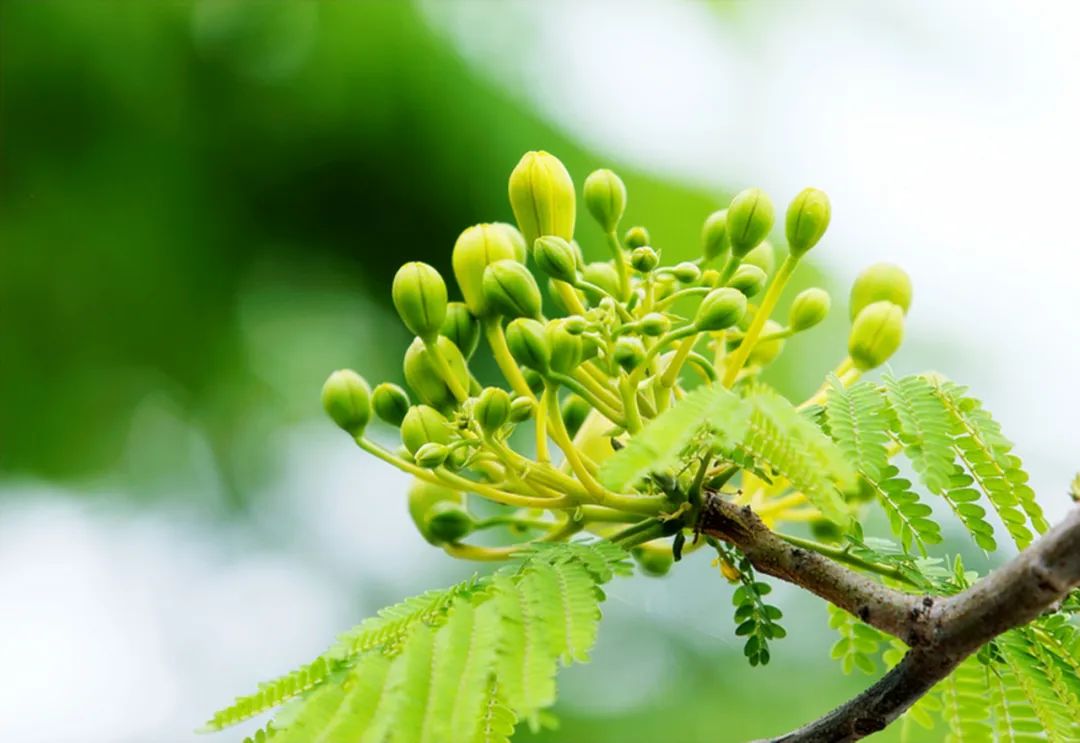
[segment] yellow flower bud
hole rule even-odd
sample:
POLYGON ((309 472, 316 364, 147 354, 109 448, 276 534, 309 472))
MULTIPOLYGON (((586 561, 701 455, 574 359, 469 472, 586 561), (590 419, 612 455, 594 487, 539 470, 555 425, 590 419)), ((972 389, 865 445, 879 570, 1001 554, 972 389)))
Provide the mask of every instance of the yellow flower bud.
POLYGON ((410 406, 410 400, 404 389, 397 385, 385 382, 378 385, 374 390, 372 396, 372 404, 377 417, 393 426, 400 426, 410 406))
POLYGON ((912 284, 906 272, 898 266, 888 263, 877 263, 863 270, 856 279, 851 289, 850 304, 850 315, 853 320, 860 314, 863 308, 875 302, 888 301, 899 306, 906 315, 912 300, 912 284))
POLYGON ((702 242, 702 251, 706 262, 710 262, 721 256, 728 250, 727 227, 727 209, 722 209, 713 213, 705 220, 702 230, 701 238, 702 242))
POLYGON ((580 334, 571 334, 560 319, 549 322, 547 326, 548 339, 551 350, 551 368, 558 373, 568 374, 574 370, 581 362, 583 354, 583 342, 580 334))
POLYGON ((525 154, 511 173, 509 184, 509 198, 514 215, 528 246, 534 245, 537 238, 544 235, 555 235, 569 241, 573 237, 576 212, 574 184, 564 165, 555 156, 543 151, 533 151, 525 154))
POLYGON ((362 434, 371 417, 371 395, 369 386, 363 378, 352 370, 342 369, 332 373, 323 385, 321 397, 323 407, 328 416, 341 428, 355 437, 362 434))
POLYGON ((511 405, 510 395, 503 389, 495 387, 487 387, 481 393, 474 407, 473 412, 476 421, 486 433, 493 434, 509 420, 511 405))
POLYGON ((404 264, 397 272, 392 283, 392 299, 397 312, 408 329, 415 335, 425 339, 431 339, 437 334, 445 318, 447 309, 447 291, 445 283, 438 271, 426 263, 415 261, 404 264))
POLYGON ((526 266, 513 260, 501 260, 493 263, 485 269, 482 284, 486 303, 491 310, 499 314, 510 317, 535 317, 540 314, 541 304, 541 295, 535 279, 526 266))
POLYGON ((529 318, 518 318, 509 323, 506 330, 506 341, 511 354, 516 361, 523 366, 541 373, 546 373, 549 369, 551 358, 551 351, 545 327, 537 321, 529 318))
POLYGON ((742 265, 753 265, 759 267, 767 276, 771 276, 775 272, 776 258, 775 250, 770 241, 764 240, 742 258, 742 265))
POLYGON ((702 301, 695 316, 695 327, 702 332, 723 330, 733 326, 742 318, 746 311, 747 304, 745 296, 737 290, 729 287, 722 287, 710 291, 702 301))
POLYGON ((799 332, 815 326, 824 320, 828 313, 831 306, 831 297, 825 290, 818 288, 809 288, 798 294, 793 301, 789 313, 789 325, 793 331, 799 332))
POLYGON ((655 269, 659 263, 659 257, 655 250, 648 246, 640 246, 632 249, 630 260, 631 266, 640 273, 648 273, 655 269))
POLYGON ((753 297, 763 289, 767 281, 767 274, 756 265, 744 264, 739 267, 729 281, 728 286, 737 290, 747 297, 753 297))
POLYGON ((478 346, 480 334, 480 327, 479 323, 469 310, 466 304, 462 302, 450 302, 447 306, 446 316, 439 333, 452 341, 458 348, 467 360, 471 358, 478 346))
POLYGON ((490 312, 483 291, 483 278, 486 267, 499 260, 516 260, 523 264, 524 258, 519 259, 519 250, 512 235, 510 226, 501 223, 473 225, 462 232, 455 244, 452 256, 452 265, 454 274, 468 308, 476 317, 484 317, 490 312))
POLYGON ((575 283, 577 278, 577 262, 574 250, 568 242, 558 236, 544 236, 538 238, 533 248, 533 254, 537 267, 554 279, 575 283))
POLYGON ((774 223, 774 210, 771 200, 761 189, 751 188, 743 191, 735 196, 727 210, 726 225, 729 244, 733 255, 742 258, 767 237, 774 223))
POLYGON ((425 444, 433 442, 445 445, 451 443, 452 431, 449 421, 444 416, 432 407, 422 404, 411 407, 403 420, 401 427, 401 433, 402 441, 408 451, 414 455, 425 444))
POLYGON ((872 303, 863 308, 855 318, 849 338, 848 350, 856 368, 865 371, 878 367, 887 361, 899 347, 903 338, 904 316, 902 307, 887 300, 872 303))
MULTIPOLYGON (((781 352, 785 343, 784 338, 774 338, 770 340, 760 340, 756 343, 747 359, 747 365, 763 367, 771 363, 781 352)), ((772 319, 765 321, 762 331, 762 338, 779 332, 783 329, 781 325, 772 319)))
POLYGON ((513 247, 516 260, 521 263, 526 263, 528 255, 527 247, 524 236, 515 226, 504 222, 494 222, 492 225, 505 231, 506 235, 513 247))
POLYGON ((648 230, 642 226, 634 226, 628 229, 624 237, 624 242, 628 248, 632 250, 640 247, 647 246, 651 244, 650 236, 648 230))
MULTIPOLYGON (((455 406, 457 401, 452 392, 445 382, 423 341, 419 338, 414 340, 405 353, 403 364, 403 369, 406 382, 416 393, 420 400, 434 407, 442 409, 455 406)), ((436 341, 437 348, 449 367, 451 372, 464 389, 468 389, 471 379, 465 359, 454 343, 444 336, 439 336, 436 341)))
POLYGON ((798 194, 789 206, 786 216, 786 235, 791 255, 797 258, 802 256, 819 242, 829 225, 831 217, 831 207, 827 195, 821 190, 814 188, 806 188, 798 194))
POLYGON ((615 173, 607 169, 601 169, 593 172, 586 178, 584 186, 584 196, 587 207, 594 218, 605 232, 614 232, 625 211, 627 196, 625 185, 615 173))

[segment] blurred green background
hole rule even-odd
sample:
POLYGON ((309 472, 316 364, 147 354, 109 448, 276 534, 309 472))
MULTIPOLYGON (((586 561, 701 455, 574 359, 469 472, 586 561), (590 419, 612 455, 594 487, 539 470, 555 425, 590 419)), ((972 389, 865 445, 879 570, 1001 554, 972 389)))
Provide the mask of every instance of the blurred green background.
MULTIPOLYGON (((400 356, 409 339, 389 308, 389 280, 402 261, 422 259, 449 273, 450 246, 461 229, 478 221, 512 220, 505 192, 508 172, 526 149, 546 149, 559 155, 579 183, 593 167, 613 167, 631 193, 626 224, 645 223, 665 257, 694 257, 701 221, 731 194, 658 177, 596 151, 554 125, 469 63, 412 3, 206 2, 5 2, 0 8, 0 476, 11 541, 73 582, 27 579, 4 606, 46 594, 66 620, 43 626, 30 614, 8 614, 24 641, 5 646, 17 668, 39 663, 29 679, 3 682, 13 714, 0 715, 9 740, 185 741, 214 705, 318 651, 341 629, 387 602, 469 573, 406 531, 402 479, 380 480, 373 463, 360 462, 334 476, 334 462, 358 460, 320 419, 317 391, 329 370, 353 366, 372 380, 400 379, 400 356), (90 710, 60 723, 31 691, 38 683, 61 685, 52 704, 90 710), (96 576, 100 584, 83 582, 84 561, 119 544, 126 548, 96 576), (336 531, 304 526, 340 518, 338 496, 363 503, 336 531), (238 569, 256 559, 278 566, 268 579, 238 569), (390 524, 399 525, 375 552, 355 552, 390 524), (101 634, 112 637, 107 658, 85 653, 101 634)), ((594 664, 566 672, 560 729, 534 739, 570 741, 734 741, 781 732, 825 711, 870 682, 843 676, 830 659, 822 605, 780 589, 790 631, 769 668, 749 669, 731 632, 730 589, 700 554, 670 579, 615 586, 594 664)), ((820 348, 794 341, 803 366, 781 365, 773 380, 798 394, 810 390, 843 347, 841 311, 816 335, 820 348)), ((599 231, 583 217, 578 238, 588 254, 603 256, 599 231)), ((750 24, 738 6, 716 4, 714 11, 730 24, 750 24)), ((832 284, 811 268, 799 281, 832 284)), ((716 179, 732 189, 745 185, 719 172, 716 179)))

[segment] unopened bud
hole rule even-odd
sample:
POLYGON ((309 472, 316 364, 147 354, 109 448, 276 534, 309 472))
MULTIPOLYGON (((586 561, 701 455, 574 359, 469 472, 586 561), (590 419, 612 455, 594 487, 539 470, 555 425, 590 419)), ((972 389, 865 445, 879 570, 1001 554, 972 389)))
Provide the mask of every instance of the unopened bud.
POLYGON ((749 188, 736 195, 728 208, 726 223, 728 239, 733 255, 742 258, 767 237, 774 223, 774 210, 771 200, 760 188, 749 188))
POLYGON ((483 290, 486 303, 494 312, 510 317, 534 317, 539 315, 541 306, 541 295, 535 279, 526 266, 513 260, 501 260, 493 263, 486 268, 483 277, 483 290))
POLYGON ((640 324, 641 331, 645 336, 656 337, 662 335, 670 330, 671 324, 670 318, 663 314, 654 312, 646 315, 641 319, 640 324))
POLYGON ((627 199, 627 193, 624 183, 615 173, 607 169, 593 171, 586 179, 584 185, 584 197, 588 209, 604 231, 609 233, 615 231, 624 213, 627 199))
POLYGON ((781 352, 786 341, 780 337, 768 339, 768 336, 776 334, 783 330, 782 325, 771 319, 766 321, 762 329, 761 338, 754 346, 747 359, 748 365, 763 367, 771 363, 781 352))
POLYGON ((850 300, 850 315, 852 319, 858 316, 865 307, 878 301, 888 301, 899 306, 906 315, 912 300, 912 285, 908 275, 901 267, 888 263, 879 263, 870 266, 862 271, 852 285, 850 300))
POLYGON ((655 269, 659 263, 659 257, 654 249, 646 245, 634 248, 631 253, 630 262, 635 271, 642 273, 648 273, 655 269))
POLYGON ((701 272, 697 265, 691 262, 682 262, 671 269, 673 275, 679 283, 689 284, 697 281, 701 276, 701 272))
POLYGON ((632 554, 644 574, 653 577, 661 577, 669 573, 674 563, 674 558, 670 548, 646 547, 641 547, 633 549, 632 554))
POLYGON ((562 374, 569 374, 581 363, 583 352, 583 342, 581 336, 570 333, 565 327, 563 322, 559 320, 548 322, 547 328, 548 338, 551 351, 550 369, 562 374))
POLYGON ((700 304, 695 317, 695 326, 697 330, 703 332, 724 330, 735 325, 745 314, 747 305, 746 298, 742 293, 735 289, 728 287, 722 287, 710 291, 700 304))
POLYGON ((423 534, 435 544, 457 542, 472 532, 475 527, 475 522, 462 505, 441 501, 432 505, 425 514, 423 534))
MULTIPOLYGON (((613 263, 609 262, 595 262, 586 265, 582 273, 582 278, 587 282, 594 285, 611 296, 619 296, 619 279, 617 271, 613 263)), ((584 290, 592 302, 599 302, 604 295, 599 295, 594 291, 586 288, 584 290)))
POLYGON ((624 237, 624 241, 628 248, 632 250, 639 247, 646 246, 651 244, 650 236, 648 230, 642 226, 635 226, 628 229, 624 237))
POLYGON ((509 198, 514 215, 528 246, 534 245, 537 238, 544 235, 555 235, 569 241, 573 238, 576 210, 575 204, 576 196, 572 180, 564 165, 555 156, 543 151, 531 151, 524 155, 512 172, 509 181, 509 198))
POLYGON ((573 249, 567 241, 560 237, 550 235, 538 238, 533 248, 533 254, 536 265, 553 279, 574 283, 577 277, 577 260, 573 249))
POLYGON ((480 326, 478 320, 469 310, 466 304, 462 302, 450 302, 447 306, 446 317, 440 330, 440 334, 451 340, 458 348, 467 360, 471 358, 478 346, 480 334, 480 326))
POLYGON ((582 335, 588 328, 588 324, 585 318, 579 315, 573 315, 563 318, 563 325, 567 332, 573 335, 582 335))
POLYGON ((569 436, 574 437, 582 425, 592 409, 591 405, 583 398, 575 394, 570 394, 563 402, 561 406, 561 415, 569 436))
POLYGON ((747 297, 753 297, 763 289, 767 281, 767 275, 759 266, 749 264, 739 265, 739 267, 729 281, 728 286, 738 291, 747 297))
POLYGON ((323 407, 328 416, 341 428, 354 436, 361 436, 371 417, 371 395, 369 386, 363 378, 352 370, 342 369, 332 373, 323 385, 321 397, 323 407))
POLYGON ((485 317, 490 311, 483 291, 483 278, 486 268, 494 262, 502 260, 517 260, 520 264, 524 261, 518 259, 519 251, 508 225, 497 223, 473 225, 462 232, 455 244, 452 255, 452 265, 454 274, 468 308, 476 317, 485 317))
POLYGON ((711 214, 704 222, 701 235, 703 256, 706 262, 710 262, 721 256, 728 250, 727 225, 727 209, 721 209, 711 214))
POLYGON ((520 423, 532 416, 536 406, 533 400, 524 396, 520 396, 515 398, 511 401, 509 418, 512 423, 520 423))
POLYGON ((452 430, 447 419, 435 409, 429 406, 421 404, 410 408, 401 425, 401 435, 402 441, 408 451, 415 455, 424 444, 430 443, 449 444, 451 440, 452 430))
MULTIPOLYGON (((455 405, 457 401, 451 390, 447 385, 439 369, 422 340, 418 338, 414 340, 405 353, 403 364, 403 370, 406 382, 416 393, 420 400, 434 407, 443 408, 455 405)), ((464 389, 468 389, 471 379, 465 359, 454 343, 444 336, 439 336, 436 341, 438 351, 445 361, 451 373, 464 389)))
POLYGON ((539 322, 530 318, 518 318, 509 323, 506 330, 506 337, 507 345, 513 358, 521 365, 545 374, 549 368, 551 359, 551 351, 545 327, 539 322))
POLYGON ((770 276, 774 273, 776 264, 776 255, 775 250, 770 241, 764 240, 742 258, 742 265, 753 265, 759 267, 765 274, 770 276))
POLYGON ((447 291, 445 283, 437 270, 426 263, 415 261, 404 264, 396 273, 392 285, 392 297, 394 306, 405 325, 413 334, 425 339, 431 339, 438 333, 445 319, 447 308, 447 291))
POLYGON ((487 387, 481 393, 473 409, 475 419, 485 433, 493 434, 506 423, 510 416, 511 402, 510 396, 505 390, 495 387, 487 387))
POLYGON ((827 230, 831 217, 831 207, 827 195, 821 190, 814 188, 806 188, 797 195, 787 210, 785 227, 790 254, 796 258, 800 257, 816 245, 827 230))
POLYGON ((515 259, 524 264, 528 258, 525 239, 521 232, 513 225, 503 222, 492 223, 493 226, 504 230, 513 248, 515 255, 515 259))
POLYGON ((644 359, 646 354, 646 350, 642 342, 639 338, 631 336, 622 336, 617 339, 614 349, 613 358, 618 365, 628 372, 632 371, 639 366, 644 359))
POLYGON ((903 336, 904 316, 902 307, 889 301, 879 301, 868 305, 862 309, 855 319, 849 337, 848 350, 856 368, 865 371, 878 367, 890 358, 900 346, 903 336))
POLYGON ((437 543, 428 532, 426 523, 428 513, 436 504, 443 503, 459 505, 463 502, 463 496, 461 492, 419 479, 414 479, 408 491, 408 509, 410 517, 420 532, 429 542, 437 543))
POLYGON ((793 301, 789 313, 789 327, 797 333, 815 326, 824 320, 828 313, 831 305, 830 295, 824 290, 820 288, 809 288, 799 293, 793 301))
POLYGON ((721 274, 717 269, 707 269, 702 272, 700 284, 702 286, 713 288, 717 286, 719 282, 721 274))
POLYGON ((395 427, 400 426, 410 406, 410 401, 407 392, 396 384, 384 382, 378 385, 372 393, 372 405, 377 417, 395 427))
POLYGON ((419 466, 426 469, 432 469, 441 466, 447 459, 450 453, 449 448, 443 444, 430 442, 423 445, 415 452, 414 459, 415 463, 419 466))

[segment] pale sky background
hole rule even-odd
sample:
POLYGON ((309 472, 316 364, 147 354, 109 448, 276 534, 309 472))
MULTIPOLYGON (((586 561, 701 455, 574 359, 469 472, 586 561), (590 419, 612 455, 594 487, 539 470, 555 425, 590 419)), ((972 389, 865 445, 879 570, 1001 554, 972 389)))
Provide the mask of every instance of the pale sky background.
MULTIPOLYGON (((431 2, 424 4, 429 19, 481 73, 538 108, 551 122, 598 151, 652 172, 713 187, 759 185, 783 202, 806 184, 822 186, 833 199, 833 228, 813 257, 848 282, 865 264, 888 259, 906 266, 917 287, 903 369, 928 364, 975 387, 1015 441, 1052 516, 1062 514, 1066 484, 1080 465, 1080 446, 1071 421, 1080 408, 1077 275, 1080 265, 1073 227, 1080 169, 1080 4, 1068 2, 768 2, 735 4, 723 14, 691 2, 431 2)), ((452 578, 454 567, 406 535, 412 528, 401 510, 389 509, 361 521, 356 486, 387 494, 404 490, 404 477, 355 454, 335 432, 313 422, 284 433, 287 476, 262 498, 265 523, 280 523, 288 545, 270 554, 237 529, 195 523, 182 510, 131 512, 77 501, 61 491, 35 498, 45 486, 24 485, 0 499, 0 658, 20 679, 0 692, 0 740, 101 743, 195 740, 190 729, 221 702, 321 650, 362 611, 452 578), (362 582, 363 595, 343 591, 362 582)), ((671 621, 670 581, 612 588, 613 613, 645 610, 659 621, 671 621)), ((192 474, 185 488, 214 487, 215 477, 198 434, 187 432, 192 474)), ((619 688, 625 705, 650 691, 619 688)))

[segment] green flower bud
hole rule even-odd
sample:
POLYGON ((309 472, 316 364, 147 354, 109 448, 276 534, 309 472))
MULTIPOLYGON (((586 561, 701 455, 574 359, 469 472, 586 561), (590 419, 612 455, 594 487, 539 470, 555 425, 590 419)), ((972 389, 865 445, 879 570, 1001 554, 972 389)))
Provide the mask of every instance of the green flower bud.
POLYGON ((539 315, 541 306, 541 295, 535 279, 526 266, 513 260, 501 260, 493 263, 485 270, 483 278, 483 291, 488 307, 500 314, 510 317, 534 317, 539 315))
POLYGON ((533 248, 533 256, 538 267, 552 278, 572 283, 576 283, 577 275, 577 260, 573 249, 567 241, 557 236, 543 236, 538 238, 533 248))
POLYGON ((523 258, 519 260, 520 251, 513 236, 517 232, 508 225, 497 223, 475 225, 464 230, 456 241, 452 255, 452 266, 455 277, 470 312, 477 317, 485 317, 490 311, 483 291, 483 278, 486 268, 494 262, 502 260, 516 260, 523 264, 523 258))
MULTIPOLYGON (((760 340, 756 343, 747 359, 747 365, 764 367, 771 363, 781 352, 785 343, 784 338, 776 338, 769 340, 760 340)), ((762 331, 762 338, 779 332, 783 329, 781 325, 772 319, 765 321, 762 331)))
POLYGON ((805 330, 817 325, 825 319, 831 306, 831 297, 825 290, 818 288, 809 288, 799 293, 793 301, 789 313, 789 326, 793 331, 798 332, 805 330))
POLYGON ((445 318, 447 309, 447 291, 445 283, 438 271, 426 263, 415 261, 404 264, 397 272, 393 280, 392 289, 393 304, 406 327, 415 335, 425 339, 432 339, 439 331, 445 318))
POLYGON ((573 335, 581 335, 587 330, 588 324, 584 317, 577 315, 573 315, 563 318, 563 325, 567 332, 573 335))
POLYGON ((659 276, 654 283, 654 298, 658 301, 663 299, 669 296, 679 289, 678 283, 671 276, 659 276))
MULTIPOLYGON (((586 281, 605 291, 609 296, 619 296, 619 282, 618 273, 613 263, 604 261, 587 264, 582 272, 582 278, 586 281)), ((590 289, 585 289, 586 294, 594 304, 600 301, 604 295, 600 295, 590 289)))
POLYGON ((710 262, 721 256, 728 250, 727 227, 727 209, 721 209, 711 214, 704 222, 701 237, 703 254, 706 262, 710 262))
POLYGON ((373 391, 372 400, 373 409, 378 417, 385 422, 396 427, 400 426, 410 406, 410 401, 407 393, 398 385, 384 382, 378 385, 373 391))
POLYGON ((646 315, 641 319, 640 324, 641 331, 645 336, 656 337, 662 335, 670 330, 671 324, 670 319, 664 314, 654 312, 646 315))
POLYGON ((768 278, 765 272, 756 265, 745 264, 739 266, 729 281, 728 286, 737 290, 748 298, 757 295, 764 287, 768 278))
POLYGON ((856 368, 865 371, 878 367, 890 358, 900 346, 903 337, 904 315, 902 307, 884 299, 868 305, 862 309, 855 319, 849 337, 848 350, 856 368))
POLYGON ((401 425, 401 433, 402 441, 409 452, 415 455, 424 444, 431 443, 450 444, 452 436, 452 431, 449 421, 440 413, 432 407, 425 405, 417 405, 410 408, 401 425))
POLYGON ((535 409, 535 404, 533 400, 527 397, 520 396, 515 398, 511 401, 510 410, 510 421, 516 424, 528 419, 532 416, 535 409))
POLYGON ((586 400, 575 394, 570 394, 563 402, 561 406, 561 415, 569 436, 574 437, 593 408, 586 400))
POLYGON ((333 372, 327 379, 322 388, 321 398, 323 407, 328 416, 341 428, 355 437, 361 435, 371 418, 371 393, 368 384, 362 377, 352 370, 342 369, 333 372))
POLYGON ((570 333, 565 327, 561 320, 548 322, 547 329, 548 339, 551 350, 550 368, 560 374, 569 374, 581 363, 583 354, 583 342, 581 336, 570 333))
POLYGON ((521 263, 526 263, 528 255, 525 239, 521 232, 513 225, 503 222, 492 223, 493 226, 504 230, 514 250, 514 258, 521 263))
POLYGON ((507 345, 513 358, 521 365, 541 373, 546 373, 549 369, 551 358, 551 351, 545 327, 538 321, 528 318, 518 318, 509 323, 506 330, 506 337, 507 345))
POLYGON ((771 200, 760 188, 749 188, 736 195, 727 209, 726 227, 729 243, 733 255, 742 258, 767 237, 774 223, 774 210, 771 200))
POLYGON ((773 275, 776 265, 776 255, 775 250, 770 241, 764 240, 742 258, 742 264, 747 264, 757 266, 767 275, 773 275))
POLYGON ((430 442, 421 446, 416 452, 414 456, 414 460, 417 465, 426 469, 432 469, 441 466, 447 459, 450 453, 449 448, 443 444, 434 442, 430 442))
POLYGON ((447 307, 446 317, 440 330, 441 335, 445 336, 456 345, 466 359, 471 358, 478 346, 480 335, 480 324, 463 302, 450 302, 447 307))
POLYGON ((693 262, 681 262, 672 269, 672 275, 681 283, 688 284, 697 281, 701 276, 701 271, 693 262))
POLYGON ((646 245, 634 248, 631 253, 630 262, 634 270, 644 274, 650 272, 656 268, 659 263, 659 257, 655 250, 646 245))
POLYGON ((604 231, 609 233, 615 231, 624 213, 627 199, 627 193, 624 183, 615 173, 607 169, 593 171, 586 179, 584 185, 584 197, 588 209, 604 231))
POLYGON ((628 372, 637 368, 645 358, 646 350, 640 338, 632 336, 621 336, 616 341, 613 354, 613 358, 618 365, 628 372))
POLYGON ((898 266, 888 263, 877 263, 863 270, 856 279, 851 289, 850 304, 850 315, 852 319, 856 318, 866 306, 878 301, 888 301, 899 306, 906 315, 912 300, 912 284, 906 272, 898 266))
POLYGON ((786 235, 791 255, 797 258, 802 256, 817 244, 828 228, 831 216, 831 207, 827 195, 821 190, 814 188, 806 188, 798 194, 789 206, 786 215, 786 235))
POLYGON ((624 241, 627 247, 632 250, 643 246, 647 246, 651 244, 650 235, 646 228, 642 226, 635 226, 628 229, 624 237, 624 241))
POLYGON ((702 332, 723 330, 733 326, 742 318, 746 311, 747 304, 745 296, 737 290, 729 287, 720 287, 709 292, 699 305, 695 318, 695 327, 702 332))
POLYGON ((569 241, 573 237, 576 212, 576 199, 574 186, 570 176, 563 164, 551 154, 541 151, 526 153, 511 173, 509 184, 509 198, 514 215, 528 246, 534 245, 537 238, 544 235, 555 235, 569 241))
POLYGON ((483 431, 489 434, 493 434, 509 420, 511 405, 510 395, 503 389, 495 387, 487 387, 481 392, 473 409, 474 416, 483 431))
POLYGON ((460 506, 463 502, 463 494, 459 491, 454 490, 419 479, 414 479, 408 491, 408 510, 410 517, 424 538, 433 543, 437 543, 432 538, 427 529, 427 514, 436 504, 445 503, 460 506))
POLYGON ((534 395, 538 397, 541 395, 545 387, 544 377, 534 369, 525 368, 522 373, 527 385, 534 395))
POLYGON ((632 554, 644 574, 653 577, 662 577, 668 574, 674 564, 674 558, 670 548, 639 547, 632 550, 632 554))
POLYGON ((702 275, 700 285, 708 287, 716 287, 719 283, 721 273, 715 269, 707 269, 702 272, 702 275))
MULTIPOLYGON (((414 390, 421 401, 437 408, 455 407, 457 400, 445 382, 423 341, 417 337, 410 345, 404 356, 403 369, 406 382, 414 390)), ((446 336, 438 336, 436 342, 437 348, 447 364, 451 372, 464 389, 468 389, 471 379, 465 359, 458 348, 446 336)))
POLYGON ((432 505, 425 514, 423 534, 431 541, 436 544, 459 541, 473 531, 475 527, 475 522, 462 505, 441 501, 432 505))

